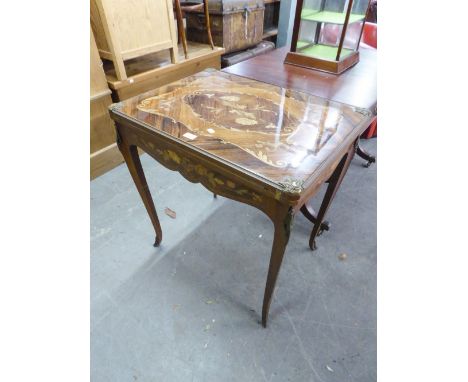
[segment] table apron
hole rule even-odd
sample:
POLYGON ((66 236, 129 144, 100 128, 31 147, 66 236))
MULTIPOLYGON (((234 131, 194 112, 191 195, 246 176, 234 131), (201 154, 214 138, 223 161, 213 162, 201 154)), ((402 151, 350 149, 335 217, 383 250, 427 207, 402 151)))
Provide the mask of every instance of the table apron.
POLYGON ((319 175, 309 187, 303 191, 299 200, 295 208, 295 212, 299 209, 316 194, 321 186, 326 182, 327 182, 334 172, 344 155, 346 155, 350 150, 351 146, 355 146, 355 141, 354 141, 343 150, 340 154, 335 156, 334 160, 323 169, 319 175))
POLYGON ((233 172, 229 167, 223 165, 210 158, 187 151, 184 147, 161 136, 142 129, 136 129, 123 123, 116 123, 117 135, 117 141, 118 145, 136 146, 144 151, 167 169, 179 172, 184 178, 193 183, 199 183, 215 194, 247 204, 257 208, 263 212, 272 220, 276 220, 276 210, 285 208, 294 207, 297 202, 284 200, 275 191, 260 183, 245 177, 241 177, 233 172))

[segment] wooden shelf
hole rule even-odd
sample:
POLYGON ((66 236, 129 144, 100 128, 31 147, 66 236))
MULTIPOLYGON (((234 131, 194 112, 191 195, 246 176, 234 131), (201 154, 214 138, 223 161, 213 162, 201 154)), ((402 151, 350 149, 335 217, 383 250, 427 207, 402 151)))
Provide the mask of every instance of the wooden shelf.
POLYGON ((126 80, 118 80, 115 71, 111 62, 105 62, 104 67, 109 87, 112 89, 114 101, 116 100, 121 101, 128 98, 188 76, 207 68, 221 69, 221 55, 226 51, 222 48, 216 46, 214 50, 209 45, 187 41, 189 58, 187 60, 183 55, 183 49, 178 48, 179 59, 177 64, 172 64, 169 55, 165 52, 159 52, 125 62, 126 70, 129 76, 126 80))
POLYGON ((280 2, 280 0, 264 0, 264 4, 268 4, 273 3, 280 2))
POLYGON ((114 62, 117 77, 120 81, 127 79, 124 61, 161 51, 169 50, 173 64, 177 62, 177 37, 175 30, 172 0, 134 0, 130 1, 114 0, 91 0, 90 8, 91 24, 95 37, 100 57, 114 62))
POLYGON ((210 45, 187 41, 189 58, 186 60, 181 49, 179 49, 178 55, 178 64, 172 64, 169 55, 165 52, 158 52, 139 58, 125 62, 126 70, 128 74, 129 78, 123 81, 118 80, 112 63, 108 61, 104 62, 104 69, 110 89, 117 89, 129 83, 137 82, 141 78, 148 75, 164 74, 166 69, 170 69, 177 68, 185 63, 189 63, 196 62, 204 57, 219 56, 224 53, 224 49, 217 47, 213 50, 210 45))
MULTIPOLYGON (((326 23, 331 24, 343 25, 345 21, 346 13, 342 12, 319 11, 307 8, 302 10, 301 15, 301 20, 326 23)), ((357 14, 350 14, 349 24, 365 20, 365 15, 357 14)))
MULTIPOLYGON (((298 45, 297 52, 310 56, 313 56, 324 60, 335 61, 338 50, 338 46, 332 46, 320 44, 312 44, 302 45, 305 43, 302 41, 298 41, 298 45)), ((342 48, 341 55, 340 59, 343 59, 354 52, 350 49, 342 48)))

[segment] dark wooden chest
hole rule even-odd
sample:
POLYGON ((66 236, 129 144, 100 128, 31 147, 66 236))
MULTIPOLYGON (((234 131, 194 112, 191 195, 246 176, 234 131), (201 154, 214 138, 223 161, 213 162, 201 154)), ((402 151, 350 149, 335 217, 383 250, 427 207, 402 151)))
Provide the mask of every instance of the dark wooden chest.
MULTIPOLYGON (((263 33, 264 7, 264 0, 209 0, 210 25, 213 41, 216 46, 224 47, 226 53, 242 50, 253 46, 259 43, 262 39, 263 33)), ((208 43, 208 39, 205 25, 205 21, 203 13, 192 11, 186 11, 187 28, 187 39, 193 41, 204 43, 208 43)))

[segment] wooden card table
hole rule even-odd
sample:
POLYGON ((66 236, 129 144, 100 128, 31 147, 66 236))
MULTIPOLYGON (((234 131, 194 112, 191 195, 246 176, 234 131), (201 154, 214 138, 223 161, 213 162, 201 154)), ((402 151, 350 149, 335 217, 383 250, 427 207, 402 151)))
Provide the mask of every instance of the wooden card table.
POLYGON ((116 123, 117 142, 152 222, 156 233, 155 247, 162 241, 162 231, 137 152, 139 147, 168 169, 177 171, 191 182, 198 182, 214 193, 258 208, 270 218, 274 225, 274 238, 262 309, 262 325, 266 326, 270 302, 289 236, 293 217, 316 192, 325 181, 329 184, 310 236, 309 246, 313 249, 325 215, 353 157, 358 137, 368 126, 373 117, 369 110, 350 106, 308 94, 283 88, 214 70, 208 70, 111 106, 111 115, 116 123))

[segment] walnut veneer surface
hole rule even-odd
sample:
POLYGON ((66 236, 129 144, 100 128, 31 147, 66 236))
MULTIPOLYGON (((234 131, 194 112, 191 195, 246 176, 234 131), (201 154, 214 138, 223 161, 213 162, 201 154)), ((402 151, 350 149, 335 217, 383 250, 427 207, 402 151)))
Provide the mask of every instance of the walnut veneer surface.
POLYGON ((357 129, 362 130, 363 124, 369 123, 370 112, 316 96, 263 83, 246 78, 213 70, 206 70, 195 75, 122 102, 114 110, 145 125, 233 166, 242 169, 254 177, 259 178, 281 189, 285 187, 304 186, 311 182, 314 174, 331 154, 357 129))
POLYGON ((360 62, 340 75, 332 74, 288 64, 284 64, 285 57, 289 51, 289 47, 283 47, 223 69, 224 72, 243 76, 260 81, 287 88, 302 91, 336 101, 368 109, 376 114, 377 100, 377 50, 360 47, 360 62))

